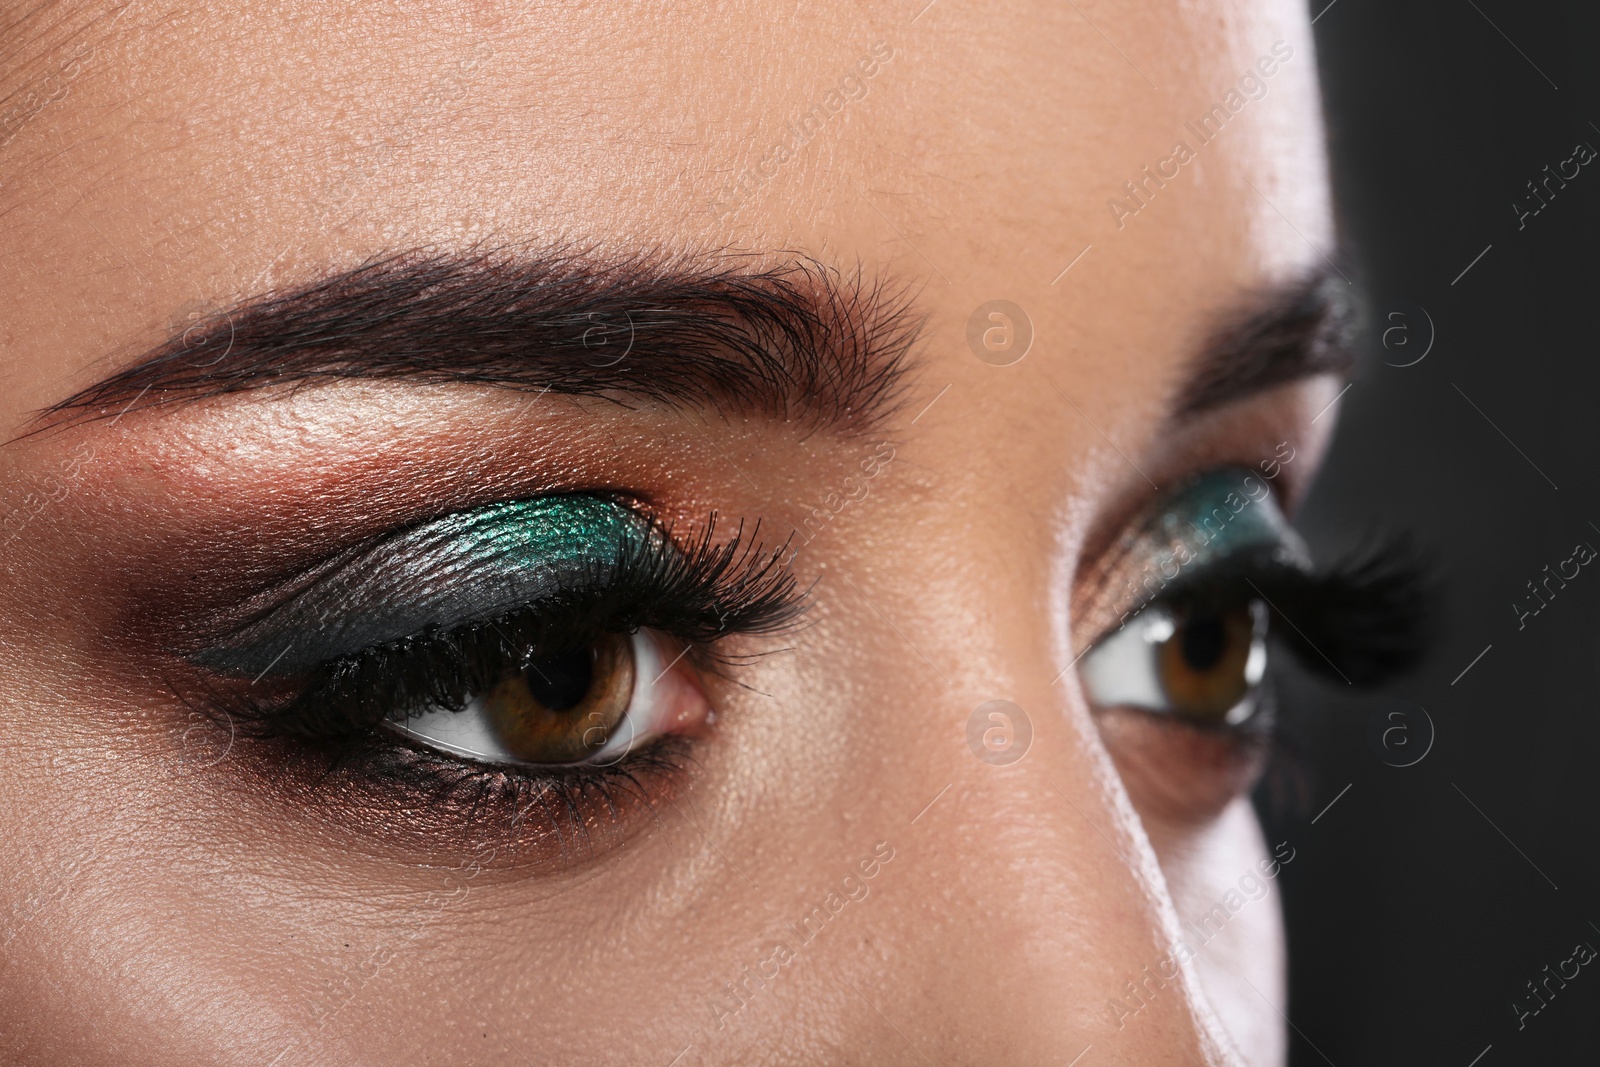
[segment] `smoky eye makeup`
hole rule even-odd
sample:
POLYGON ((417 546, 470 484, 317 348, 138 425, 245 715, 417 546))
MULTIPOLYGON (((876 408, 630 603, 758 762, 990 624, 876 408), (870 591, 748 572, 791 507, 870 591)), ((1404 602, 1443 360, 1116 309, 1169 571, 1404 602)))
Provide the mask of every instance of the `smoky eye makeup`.
POLYGON ((1122 617, 1124 621, 1157 599, 1216 578, 1219 572, 1240 568, 1244 560, 1257 571, 1271 566, 1309 572, 1311 558, 1300 536, 1291 528, 1267 482, 1245 468, 1227 468, 1202 474, 1164 496, 1136 522, 1119 547, 1120 570, 1128 606, 1122 617))
POLYGON ((288 596, 274 590, 255 599, 271 604, 244 605, 255 617, 218 643, 190 654, 193 663, 222 672, 256 678, 296 675, 333 660, 424 633, 484 623, 517 610, 569 600, 581 589, 605 588, 621 559, 644 553, 670 551, 659 529, 620 501, 575 494, 499 503, 464 513, 448 515, 401 532, 323 566, 299 579, 288 596))
POLYGON ((1133 520, 1111 553, 1101 596, 1120 607, 1115 626, 1092 644, 1078 667, 1086 695, 1094 707, 1134 709, 1177 724, 1213 731, 1258 732, 1270 728, 1270 702, 1265 695, 1269 646, 1282 647, 1313 672, 1350 684, 1373 684, 1401 671, 1422 655, 1427 613, 1426 581, 1403 544, 1390 544, 1320 570, 1282 512, 1267 480, 1245 467, 1206 471, 1168 491, 1133 520))
POLYGON ((529 810, 570 831, 586 832, 631 810, 616 791, 649 801, 648 791, 668 788, 716 713, 706 677, 732 675, 744 661, 721 651, 725 640, 780 632, 796 622, 806 603, 791 574, 789 545, 763 546, 759 523, 722 537, 714 514, 690 537, 681 537, 624 497, 592 493, 562 493, 499 503, 434 518, 345 550, 245 599, 236 622, 183 657, 202 677, 180 695, 244 738, 276 744, 286 766, 310 756, 320 784, 336 780, 413 817, 458 811, 457 829, 503 816, 502 824, 532 833, 529 810))

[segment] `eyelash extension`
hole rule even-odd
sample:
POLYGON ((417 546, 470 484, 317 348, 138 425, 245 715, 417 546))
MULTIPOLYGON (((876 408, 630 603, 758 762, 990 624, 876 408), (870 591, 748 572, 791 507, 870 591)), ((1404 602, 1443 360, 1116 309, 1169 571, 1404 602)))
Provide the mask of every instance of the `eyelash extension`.
POLYGON ((686 643, 703 664, 718 666, 735 662, 717 655, 713 645, 726 635, 778 633, 795 623, 807 605, 807 593, 796 588, 789 540, 770 552, 759 547, 759 522, 746 539, 742 525, 730 541, 714 545, 716 515, 688 547, 677 547, 668 529, 652 522, 653 536, 622 546, 610 566, 592 568, 589 574, 552 597, 496 618, 447 630, 433 629, 332 660, 295 679, 230 688, 211 685, 202 709, 255 737, 346 743, 373 734, 393 711, 437 707, 460 708, 471 694, 491 685, 509 665, 526 657, 577 648, 605 634, 652 628, 686 643))
POLYGON ((1169 603, 1215 606, 1259 597, 1266 601, 1276 623, 1272 638, 1289 648, 1302 665, 1316 675, 1364 687, 1381 684, 1408 671, 1422 659, 1431 643, 1437 584, 1409 539, 1400 534, 1355 549, 1326 568, 1311 571, 1272 553, 1246 552, 1213 565, 1206 575, 1182 582, 1165 595, 1169 603))
POLYGON ((1326 569, 1284 582, 1273 597, 1273 615, 1291 624, 1281 628, 1279 636, 1295 652, 1298 660, 1312 672, 1359 686, 1376 686, 1408 672, 1424 658, 1431 644, 1437 600, 1437 582, 1407 537, 1395 536, 1370 546, 1355 548, 1326 569))
MULTIPOLYGON (((1323 571, 1292 579, 1275 591, 1263 586, 1282 610, 1273 614, 1291 619, 1304 632, 1297 634, 1293 626, 1274 626, 1273 638, 1287 644, 1298 662, 1315 678, 1363 687, 1380 684, 1405 673, 1422 659, 1431 644, 1439 598, 1439 580, 1408 537, 1398 535, 1352 550, 1323 571)), ((1271 701, 1272 717, 1266 738, 1267 754, 1262 775, 1255 789, 1255 804, 1269 822, 1280 823, 1311 816, 1314 779, 1311 749, 1315 741, 1305 712, 1296 713, 1298 700, 1279 700, 1282 682, 1269 667, 1262 694, 1271 701)))

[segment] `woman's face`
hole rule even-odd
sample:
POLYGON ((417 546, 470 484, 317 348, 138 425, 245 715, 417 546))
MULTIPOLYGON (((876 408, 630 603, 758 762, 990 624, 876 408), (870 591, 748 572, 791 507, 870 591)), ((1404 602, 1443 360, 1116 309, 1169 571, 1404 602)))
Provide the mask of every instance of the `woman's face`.
POLYGON ((1281 1063, 1285 1047, 1283 952, 1275 879, 1297 843, 1265 840, 1246 797, 1263 760, 1259 601, 1299 549, 1280 523, 1314 474, 1343 363, 1328 341, 1346 284, 1333 268, 1312 41, 1299 3, 1049 4, 947 0, 777 8, 473 3, 173 6, 39 5, 8 29, 0 184, 4 388, 0 392, 0 755, 3 1059, 25 1064, 1281 1063))

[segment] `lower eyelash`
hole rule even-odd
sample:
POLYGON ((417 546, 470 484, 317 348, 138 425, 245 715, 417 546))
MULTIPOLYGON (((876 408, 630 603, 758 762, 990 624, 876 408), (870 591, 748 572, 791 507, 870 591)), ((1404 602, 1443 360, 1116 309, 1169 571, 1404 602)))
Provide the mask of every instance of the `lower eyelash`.
POLYGON ((362 737, 318 745, 282 739, 260 742, 268 751, 241 750, 240 755, 268 780, 272 792, 302 813, 321 813, 341 830, 355 825, 364 837, 395 840, 411 850, 452 854, 491 852, 507 860, 564 865, 590 857, 602 836, 626 831, 636 816, 654 816, 659 803, 671 797, 695 761, 686 738, 662 737, 608 766, 564 766, 547 771, 471 762, 431 750, 380 729, 362 737))
POLYGON ((644 780, 682 772, 688 746, 680 739, 667 738, 646 746, 611 765, 571 766, 545 771, 479 763, 451 758, 397 738, 375 741, 365 761, 376 771, 381 763, 385 778, 425 792, 436 807, 471 813, 474 824, 512 831, 531 825, 586 841, 590 827, 587 814, 603 808, 612 819, 620 818, 624 807, 633 803, 650 807, 654 796, 644 780))

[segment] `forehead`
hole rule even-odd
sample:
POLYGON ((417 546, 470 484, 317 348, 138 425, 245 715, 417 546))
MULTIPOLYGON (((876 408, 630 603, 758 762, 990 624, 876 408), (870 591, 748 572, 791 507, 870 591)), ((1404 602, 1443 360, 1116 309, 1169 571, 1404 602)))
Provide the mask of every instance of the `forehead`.
POLYGON ((1176 361, 1179 323, 1192 309, 1229 302, 1231 293, 1313 261, 1329 246, 1312 47, 1296 3, 1119 4, 991 3, 768 5, 251 4, 185 8, 121 2, 35 18, 26 60, 6 72, 16 112, 6 114, 0 275, 12 299, 12 354, 53 353, 50 374, 21 374, 27 407, 48 403, 82 363, 173 327, 188 310, 352 264, 387 249, 502 242, 569 243, 626 253, 642 248, 805 253, 909 275, 926 285, 935 314, 1003 297, 1032 310, 1041 330, 1176 361))

